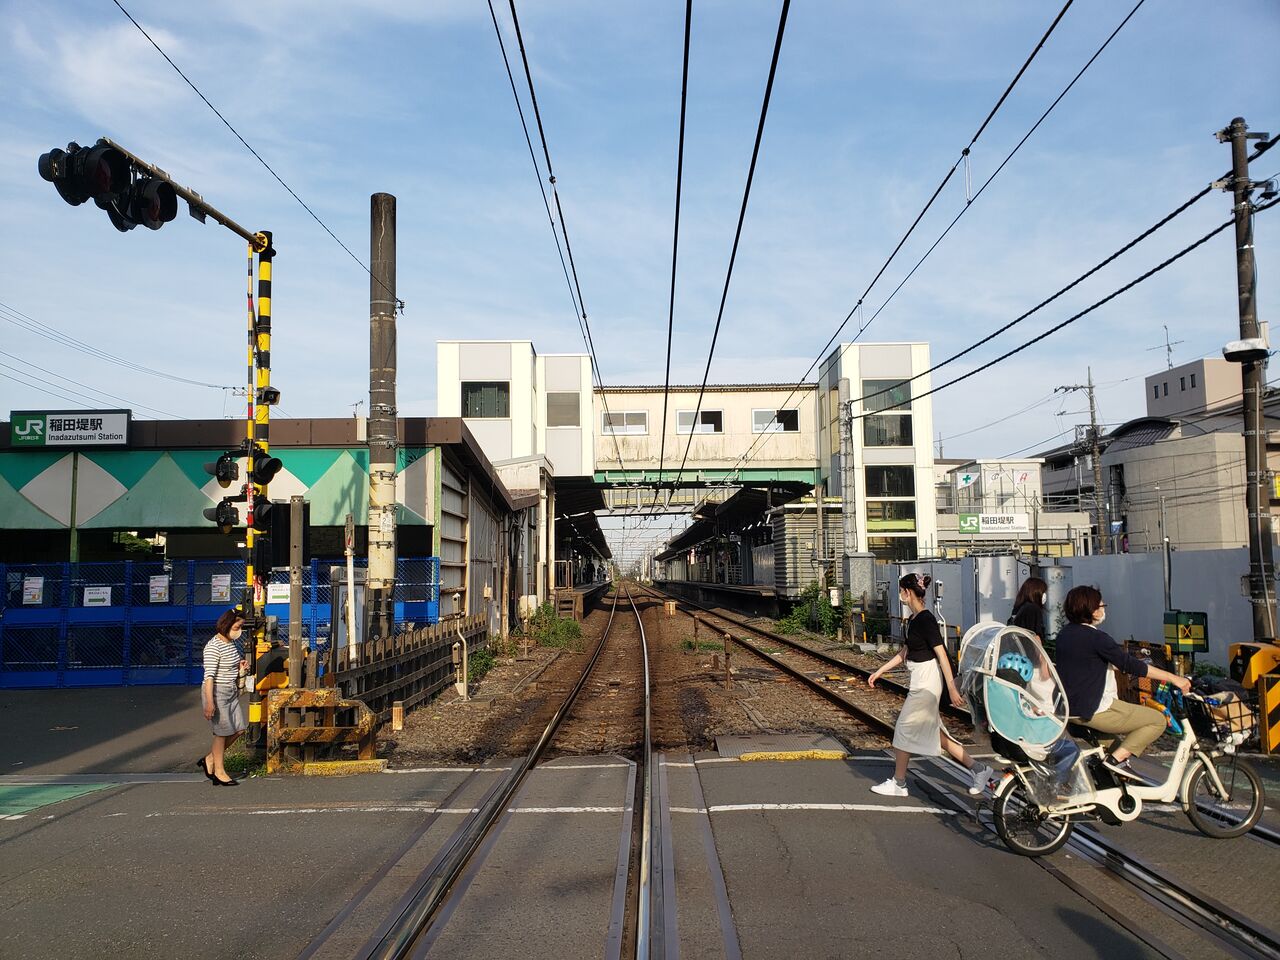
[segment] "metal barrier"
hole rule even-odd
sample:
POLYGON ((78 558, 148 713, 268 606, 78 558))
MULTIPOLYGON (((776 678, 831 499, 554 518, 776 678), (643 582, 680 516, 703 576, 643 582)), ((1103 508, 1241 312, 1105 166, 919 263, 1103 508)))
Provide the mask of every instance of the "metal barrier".
MULTIPOLYGON (((203 677, 202 651, 219 615, 241 599, 246 569, 241 561, 156 561, 90 563, 0 564, 0 688, 62 687, 200 683, 203 677)), ((439 620, 439 558, 410 558, 397 561, 396 620, 405 627, 439 620)), ((330 561, 315 560, 303 571, 303 634, 312 649, 324 647, 331 632, 330 561)), ((280 616, 284 640, 288 603, 268 605, 268 613, 280 616)), ((288 571, 272 571, 269 583, 288 583, 288 571)))

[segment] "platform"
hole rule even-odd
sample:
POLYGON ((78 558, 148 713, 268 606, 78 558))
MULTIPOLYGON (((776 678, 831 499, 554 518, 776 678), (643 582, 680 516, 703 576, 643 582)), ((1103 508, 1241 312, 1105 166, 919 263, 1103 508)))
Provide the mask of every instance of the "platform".
POLYGON ((569 587, 556 588, 555 599, 557 614, 562 617, 580 621, 609 589, 612 581, 605 580, 569 587))
POLYGON ((710 605, 726 605, 741 613, 758 616, 777 617, 779 610, 774 588, 767 586, 724 584, 696 581, 654 580, 654 587, 675 596, 710 605))

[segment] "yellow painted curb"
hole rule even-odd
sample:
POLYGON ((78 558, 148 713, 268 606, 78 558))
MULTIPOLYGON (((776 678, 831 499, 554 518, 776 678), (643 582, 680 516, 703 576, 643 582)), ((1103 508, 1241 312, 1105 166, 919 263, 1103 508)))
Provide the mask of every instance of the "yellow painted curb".
POLYGON ((814 749, 799 751, 762 751, 741 754, 738 759, 743 762, 762 761, 822 760, 844 760, 847 755, 844 751, 814 749))
POLYGON ((387 765, 387 759, 377 759, 373 760, 353 760, 321 761, 301 764, 301 773, 305 776, 327 776, 331 777, 370 773, 380 773, 384 771, 387 765))

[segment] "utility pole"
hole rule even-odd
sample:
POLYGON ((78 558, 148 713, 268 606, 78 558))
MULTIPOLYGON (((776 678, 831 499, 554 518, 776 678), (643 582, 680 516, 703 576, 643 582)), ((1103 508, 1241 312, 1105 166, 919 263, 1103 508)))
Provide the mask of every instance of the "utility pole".
POLYGON ((1232 189, 1235 226, 1239 329, 1242 346, 1255 348, 1236 352, 1224 350, 1227 359, 1241 362, 1246 473, 1246 506, 1248 518, 1250 563, 1249 580, 1254 640, 1267 641, 1276 639, 1274 595, 1273 542, 1269 497, 1262 491, 1268 476, 1266 457, 1266 427, 1263 415, 1263 405, 1267 344, 1261 341, 1261 333, 1256 311, 1256 283, 1251 196, 1254 185, 1249 178, 1248 139, 1268 139, 1265 133, 1250 134, 1243 118, 1238 117, 1216 135, 1219 141, 1231 143, 1233 165, 1230 180, 1214 185, 1232 189))
MULTIPOLYGON (((840 582, 847 596, 853 597, 852 570, 852 556, 857 552, 856 499, 853 470, 852 417, 852 404, 850 382, 847 378, 840 378, 838 385, 840 442, 839 457, 841 476, 842 523, 842 557, 840 582)), ((842 625, 848 642, 853 643, 852 620, 842 625)))
POLYGON ((396 398, 397 359, 396 340, 396 198, 388 193, 376 193, 371 196, 370 325, 370 399, 367 439, 369 451, 368 567, 366 585, 367 628, 370 636, 390 636, 394 626, 394 594, 396 547, 396 509, 395 486, 398 441, 396 398))
MULTIPOLYGON (((1160 517, 1160 528, 1162 552, 1162 568, 1164 599, 1164 607, 1166 611, 1172 610, 1171 595, 1171 543, 1167 527, 1166 498, 1162 492, 1159 497, 1160 517)), ((1158 483, 1155 489, 1159 490, 1158 483)))
POLYGON ((1090 447, 1094 479, 1094 520, 1097 533, 1096 545, 1097 551, 1102 554, 1109 553, 1109 529, 1103 524, 1108 513, 1104 511, 1104 493, 1102 477, 1100 439, 1096 412, 1095 391, 1090 366, 1086 385, 1069 385, 1056 387, 1054 392, 1068 393, 1078 391, 1085 391, 1088 397, 1090 422, 1090 447))

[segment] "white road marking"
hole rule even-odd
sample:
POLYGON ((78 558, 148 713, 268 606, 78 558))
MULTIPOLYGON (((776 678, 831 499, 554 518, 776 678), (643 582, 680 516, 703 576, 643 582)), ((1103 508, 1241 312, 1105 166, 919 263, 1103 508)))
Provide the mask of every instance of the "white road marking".
POLYGON ((752 811, 825 811, 858 812, 919 813, 943 815, 955 815, 956 811, 934 807, 847 803, 752 803, 748 804, 736 804, 714 805, 704 808, 670 806, 671 812, 701 814, 752 811))
MULTIPOLYGON (((396 813, 436 813, 444 815, 471 815, 478 812, 478 808, 447 808, 421 804, 383 805, 256 809, 238 809, 175 811, 162 811, 145 814, 145 818, 181 816, 208 816, 228 814, 238 814, 251 816, 306 815, 336 813, 368 813, 373 814, 396 813)), ((533 807, 509 807, 507 812, 514 814, 568 814, 623 813, 623 806, 575 806, 533 807)))

